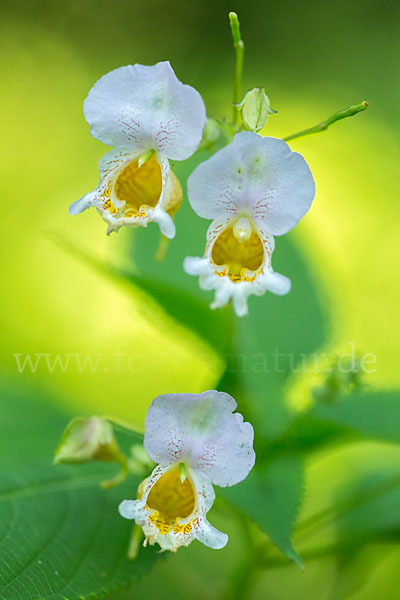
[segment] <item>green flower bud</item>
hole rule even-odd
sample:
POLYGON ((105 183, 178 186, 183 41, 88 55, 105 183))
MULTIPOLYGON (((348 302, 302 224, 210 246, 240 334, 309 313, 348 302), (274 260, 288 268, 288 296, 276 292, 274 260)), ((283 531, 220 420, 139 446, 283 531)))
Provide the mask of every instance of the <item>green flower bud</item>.
POLYGON ((221 135, 221 128, 216 119, 208 118, 203 132, 203 135, 200 146, 200 149, 209 150, 217 143, 221 135))
POLYGON ((95 416, 88 419, 80 417, 76 417, 69 423, 64 432, 58 447, 57 447, 53 464, 65 463, 70 464, 76 464, 94 460, 109 462, 120 462, 121 453, 114 437, 112 426, 104 419, 95 416))
POLYGON ((243 123, 245 129, 255 132, 259 131, 265 126, 269 114, 275 113, 277 111, 271 110, 270 101, 263 88, 258 88, 256 87, 246 93, 242 101, 236 107, 241 110, 243 123))
POLYGON ((130 472, 136 475, 141 476, 145 476, 154 469, 155 463, 151 459, 144 448, 143 444, 135 444, 131 447, 130 452, 131 456, 129 460, 129 464, 130 472))

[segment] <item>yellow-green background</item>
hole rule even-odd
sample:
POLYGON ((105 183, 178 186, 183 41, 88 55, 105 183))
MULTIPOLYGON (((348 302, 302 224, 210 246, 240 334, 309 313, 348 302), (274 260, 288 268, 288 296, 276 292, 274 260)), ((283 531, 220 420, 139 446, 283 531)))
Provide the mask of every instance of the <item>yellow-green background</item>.
MULTIPOLYGON (((199 391, 214 385, 220 373, 218 363, 181 332, 161 331, 144 314, 144 306, 53 243, 60 236, 108 260, 121 261, 131 232, 125 230, 107 239, 103 222, 93 210, 73 218, 68 215, 67 205, 97 185, 97 163, 105 148, 91 137, 82 114, 82 102, 93 83, 106 71, 130 63, 152 64, 159 60, 170 60, 180 80, 195 86, 205 99, 210 116, 230 113, 232 60, 227 11, 239 11, 246 48, 245 86, 264 85, 278 114, 270 118, 265 134, 280 137, 313 124, 338 109, 365 99, 370 103, 369 111, 334 126, 327 132, 292 142, 292 148, 304 154, 314 173, 318 191, 312 210, 292 235, 309 261, 330 325, 329 351, 346 351, 353 340, 359 351, 377 355, 376 372, 369 377, 370 384, 393 388, 399 385, 398 353, 400 288, 398 277, 399 196, 400 8, 396 1, 368 0, 345 1, 217 2, 148 0, 144 2, 94 0, 2 3, 0 30, 1 87, 0 96, 2 149, 1 170, 2 343, 1 360, 3 374, 19 385, 46 389, 57 402, 78 413, 111 412, 140 423, 153 396, 170 391, 199 391), (102 354, 102 368, 93 374, 72 368, 50 374, 42 367, 33 375, 18 375, 13 353, 65 353, 102 354), (120 344, 128 355, 136 355, 137 370, 113 373, 114 355, 120 344)), ((219 597, 242 549, 233 542, 231 550, 218 554, 202 548, 185 550, 177 557, 171 556, 126 597, 161 587, 164 597, 219 597)), ((389 463, 400 458, 390 446, 360 443, 339 451, 323 453, 309 464, 307 474, 308 489, 303 515, 330 503, 335 486, 349 478, 354 465, 389 463)), ((333 559, 323 559, 307 566, 306 575, 289 568, 260 576, 250 597, 282 600, 294 597, 318 599, 339 597, 333 559)), ((397 598, 399 548, 372 547, 350 573, 350 587, 368 576, 367 586, 350 596, 358 600, 397 598)), ((305 401, 307 384, 298 380, 289 397, 296 406, 305 401)))

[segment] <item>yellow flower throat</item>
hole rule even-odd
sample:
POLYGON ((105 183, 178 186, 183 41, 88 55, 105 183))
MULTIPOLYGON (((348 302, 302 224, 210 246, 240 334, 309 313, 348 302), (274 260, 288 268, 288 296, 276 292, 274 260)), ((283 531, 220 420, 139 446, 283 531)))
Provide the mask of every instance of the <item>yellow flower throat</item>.
POLYGON ((193 521, 182 525, 178 523, 178 519, 186 519, 193 513, 196 503, 195 493, 193 485, 188 477, 182 482, 180 477, 179 466, 168 471, 159 478, 152 488, 147 498, 147 507, 154 510, 149 519, 157 528, 161 534, 167 534, 171 529, 176 533, 189 533, 192 529, 192 525, 193 521))
MULTIPOLYGON (((162 177, 160 165, 154 156, 151 156, 140 168, 137 160, 133 161, 126 166, 118 175, 116 180, 112 180, 104 196, 104 208, 112 214, 117 214, 125 218, 146 216, 146 209, 153 208, 158 204, 162 191, 162 177), (116 208, 112 201, 112 197, 116 197, 120 201, 126 202, 122 209, 116 208)), ((169 193, 163 208, 172 216, 178 209, 182 200, 182 190, 179 182, 175 175, 171 172, 171 184, 169 188, 169 193)))
POLYGON ((214 243, 211 254, 212 261, 215 265, 227 267, 221 272, 216 273, 222 276, 227 275, 233 282, 250 281, 254 279, 258 270, 262 267, 264 260, 264 247, 258 234, 250 223, 247 217, 241 217, 234 225, 227 228, 219 235, 214 243), (253 274, 248 274, 249 270, 253 274))

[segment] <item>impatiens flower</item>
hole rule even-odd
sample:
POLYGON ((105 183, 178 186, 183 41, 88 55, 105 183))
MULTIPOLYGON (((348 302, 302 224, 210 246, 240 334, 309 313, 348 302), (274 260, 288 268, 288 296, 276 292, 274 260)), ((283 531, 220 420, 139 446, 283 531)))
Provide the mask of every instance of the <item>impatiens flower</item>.
POLYGON ((206 290, 215 289, 215 298, 211 308, 223 307, 232 299, 235 312, 239 317, 247 314, 247 300, 250 294, 263 295, 267 290, 280 295, 288 293, 291 285, 288 278, 273 271, 271 264, 271 256, 274 249, 274 236, 285 234, 294 227, 310 208, 315 192, 313 177, 303 157, 289 148, 282 140, 268 137, 264 138, 254 132, 241 132, 236 135, 232 143, 198 166, 188 180, 189 200, 193 209, 200 217, 213 220, 208 230, 205 252, 203 258, 187 257, 183 263, 187 273, 200 276, 199 285, 206 290))
POLYGON ((138 500, 126 500, 121 503, 119 509, 121 515, 128 519, 134 519, 142 528, 146 538, 144 543, 159 544, 162 550, 176 551, 181 545, 186 546, 196 539, 213 549, 225 547, 229 537, 211 526, 206 519, 206 514, 213 504, 215 496, 212 483, 223 487, 233 485, 243 480, 256 462, 253 447, 253 428, 237 413, 232 414, 237 405, 234 399, 224 392, 208 391, 201 394, 168 394, 157 397, 151 405, 146 417, 144 443, 145 449, 157 466, 148 479, 144 480, 139 487, 138 500))
POLYGON ((158 223, 162 233, 170 239, 175 236, 175 227, 171 217, 179 207, 182 197, 181 185, 170 169, 169 160, 184 160, 194 153, 199 145, 206 120, 204 104, 199 93, 193 88, 180 82, 168 62, 160 62, 153 66, 131 65, 115 69, 98 80, 89 93, 84 103, 84 115, 91 127, 91 134, 100 141, 115 148, 100 159, 100 180, 97 188, 71 205, 70 212, 73 216, 94 205, 108 225, 108 233, 119 230, 121 226, 145 226, 152 221, 158 223))

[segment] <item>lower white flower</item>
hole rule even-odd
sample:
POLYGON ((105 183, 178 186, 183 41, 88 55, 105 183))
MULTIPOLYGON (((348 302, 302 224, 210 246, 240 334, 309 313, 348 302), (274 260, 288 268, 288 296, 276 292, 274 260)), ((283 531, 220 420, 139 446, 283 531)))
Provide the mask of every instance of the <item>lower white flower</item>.
POLYGON ((233 485, 243 480, 248 474, 255 462, 253 443, 254 432, 252 426, 244 421, 239 413, 233 413, 237 405, 233 397, 221 392, 209 391, 202 394, 169 394, 160 396, 153 401, 146 417, 144 444, 149 456, 158 464, 150 476, 140 484, 137 500, 124 500, 119 507, 120 514, 127 519, 134 519, 143 530, 146 544, 158 543, 162 550, 176 551, 180 546, 187 546, 195 539, 212 548, 217 549, 224 547, 228 540, 227 534, 217 530, 207 522, 206 514, 213 504, 215 497, 213 483, 223 487, 233 485))
POLYGON ((215 290, 215 298, 211 308, 222 307, 232 300, 237 316, 244 316, 248 312, 247 301, 250 294, 261 295, 268 291, 281 295, 289 293, 291 284, 288 278, 274 271, 271 264, 271 256, 274 249, 274 236, 286 233, 295 226, 311 206, 315 191, 313 177, 303 157, 290 149, 286 143, 279 139, 262 137, 253 132, 241 132, 236 135, 232 143, 198 166, 188 179, 188 195, 192 208, 200 217, 213 220, 208 230, 204 257, 187 257, 184 262, 186 273, 200 277, 199 282, 203 290, 215 290))

